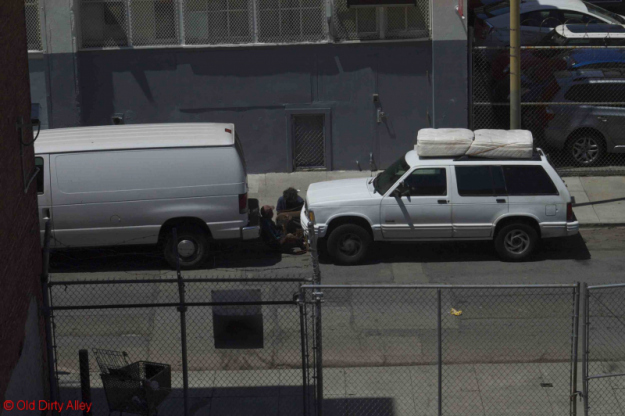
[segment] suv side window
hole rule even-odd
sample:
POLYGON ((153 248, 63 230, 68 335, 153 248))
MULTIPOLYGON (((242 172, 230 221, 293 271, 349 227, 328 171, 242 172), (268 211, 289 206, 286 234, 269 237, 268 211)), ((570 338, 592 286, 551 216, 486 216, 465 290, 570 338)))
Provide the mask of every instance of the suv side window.
POLYGON ((558 195, 557 189, 551 179, 542 166, 536 165, 530 165, 520 166, 510 165, 503 168, 508 195, 513 196, 540 195, 558 195))
POLYGON ((443 196, 447 195, 447 189, 446 168, 420 168, 415 170, 408 176, 404 180, 404 185, 410 189, 410 196, 443 196))
POLYGON ((458 191, 459 195, 464 197, 475 196, 485 196, 506 195, 505 184, 502 171, 500 166, 492 166, 482 165, 480 166, 456 166, 455 168, 458 191))

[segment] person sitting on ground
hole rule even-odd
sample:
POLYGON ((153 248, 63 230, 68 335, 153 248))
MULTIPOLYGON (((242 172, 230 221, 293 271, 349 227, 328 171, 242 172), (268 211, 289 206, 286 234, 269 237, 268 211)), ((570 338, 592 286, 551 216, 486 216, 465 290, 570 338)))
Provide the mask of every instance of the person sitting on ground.
POLYGON ((279 250, 288 252, 297 247, 305 252, 306 248, 303 235, 296 235, 291 233, 287 233, 274 223, 273 218, 273 207, 266 205, 261 208, 260 212, 261 216, 260 220, 261 232, 261 237, 268 246, 275 250, 279 250))
POLYGON ((305 202, 298 194, 298 190, 292 187, 290 187, 283 191, 283 196, 279 198, 277 204, 276 208, 279 213, 283 211, 300 211, 303 206, 305 202))

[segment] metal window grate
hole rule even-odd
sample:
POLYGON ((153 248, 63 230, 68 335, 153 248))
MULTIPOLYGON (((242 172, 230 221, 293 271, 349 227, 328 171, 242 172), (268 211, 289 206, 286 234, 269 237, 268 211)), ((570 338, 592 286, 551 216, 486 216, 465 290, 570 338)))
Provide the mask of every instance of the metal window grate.
POLYGON ((427 38, 429 34, 429 5, 427 0, 418 0, 417 7, 359 8, 348 9, 346 0, 334 0, 331 23, 326 20, 326 9, 331 4, 329 0, 80 0, 80 12, 82 48, 161 46, 174 45, 208 45, 305 43, 330 41, 330 31, 336 40, 363 40, 411 38, 427 38))
POLYGON ((325 135, 324 131, 325 125, 325 115, 321 114, 315 114, 311 115, 292 115, 292 136, 294 153, 293 157, 294 165, 294 170, 321 169, 325 168, 325 135))
POLYGON ((27 38, 28 51, 43 51, 41 32, 38 0, 25 0, 25 13, 27 38))

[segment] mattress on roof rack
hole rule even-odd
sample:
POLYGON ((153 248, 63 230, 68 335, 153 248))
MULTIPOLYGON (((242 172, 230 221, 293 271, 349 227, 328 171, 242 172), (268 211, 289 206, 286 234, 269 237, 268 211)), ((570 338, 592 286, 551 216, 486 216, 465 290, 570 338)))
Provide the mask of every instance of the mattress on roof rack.
POLYGON ((466 154, 468 156, 490 158, 494 159, 501 158, 511 158, 528 159, 532 158, 534 148, 533 143, 533 137, 531 132, 527 130, 499 130, 483 129, 474 131, 475 138, 472 143, 466 154))
POLYGON ((418 131, 417 138, 417 145, 414 147, 418 155, 424 157, 454 157, 464 155, 470 147, 474 137, 472 130, 457 128, 442 128, 438 129, 430 128, 426 128, 418 131))

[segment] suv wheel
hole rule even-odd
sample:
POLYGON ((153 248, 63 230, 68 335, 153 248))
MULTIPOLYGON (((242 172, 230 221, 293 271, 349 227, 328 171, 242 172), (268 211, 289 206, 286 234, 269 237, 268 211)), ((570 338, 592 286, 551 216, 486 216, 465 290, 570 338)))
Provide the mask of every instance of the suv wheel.
MULTIPOLYGON (((191 228, 181 228, 177 230, 177 242, 175 242, 178 250, 180 266, 181 269, 193 269, 202 265, 206 259, 209 251, 209 245, 208 240, 204 232, 191 228)), ((177 266, 177 262, 173 249, 174 242, 173 236, 170 232, 163 247, 163 253, 166 260, 174 270, 177 266)))
POLYGON ((538 238, 538 234, 534 228, 526 224, 516 223, 504 227, 497 233, 495 240, 495 247, 498 254, 503 260, 512 261, 522 261, 529 257, 535 248, 538 238))
POLYGON ((342 264, 351 265, 359 263, 364 259, 368 250, 372 243, 372 239, 369 233, 360 226, 353 224, 343 224, 333 230, 328 239, 327 244, 328 254, 334 258, 338 263, 342 264))
POLYGON ((595 166, 602 157, 605 151, 602 139, 593 135, 585 134, 581 136, 570 140, 568 147, 569 152, 575 163, 581 166, 595 166))

